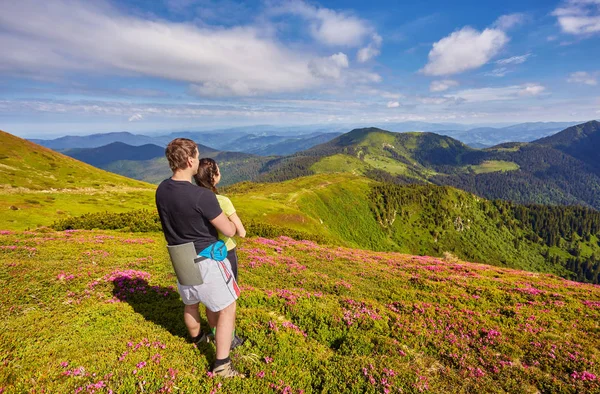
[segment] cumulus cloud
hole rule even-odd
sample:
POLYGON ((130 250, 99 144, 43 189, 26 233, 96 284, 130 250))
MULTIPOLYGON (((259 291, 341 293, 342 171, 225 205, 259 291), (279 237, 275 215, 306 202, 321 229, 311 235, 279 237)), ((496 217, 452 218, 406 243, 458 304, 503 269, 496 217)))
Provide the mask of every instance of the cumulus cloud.
POLYGON ((137 114, 132 115, 128 120, 130 122, 140 121, 144 118, 142 114, 137 113, 137 114))
POLYGON ((433 92, 439 92, 448 90, 449 88, 458 86, 460 84, 456 81, 452 80, 441 80, 439 81, 435 81, 431 82, 430 87, 430 91, 433 92))
POLYGON ((377 34, 373 34, 371 43, 367 47, 363 48, 358 51, 357 58, 358 62, 363 63, 375 57, 380 54, 380 49, 382 42, 382 38, 377 34))
POLYGON ((325 58, 313 59, 309 64, 309 69, 314 76, 318 78, 326 78, 339 79, 341 75, 342 70, 349 67, 348 56, 341 52, 338 53, 325 58))
POLYGON ((433 44, 433 47, 429 53, 429 61, 422 70, 425 75, 441 76, 455 74, 480 67, 485 64, 502 49, 509 39, 505 33, 498 29, 488 28, 481 32, 469 27, 465 27, 460 30, 454 32, 448 36, 433 44))
POLYGON ((515 100, 521 98, 539 96, 546 90, 544 86, 534 83, 527 83, 529 84, 515 85, 506 87, 469 89, 463 90, 446 96, 463 100, 467 102, 481 102, 496 101, 515 100))
POLYGON ((400 103, 396 101, 391 101, 387 103, 387 108, 396 108, 400 106, 400 103))
POLYGON ((317 7, 298 0, 285 3, 279 7, 275 7, 270 10, 270 14, 290 14, 297 15, 309 21, 311 35, 318 41, 326 45, 355 47, 361 45, 369 35, 373 34, 373 28, 364 20, 350 14, 339 12, 330 9, 317 7))
MULTIPOLYGON (((3 49, 3 55, 0 59, 0 70, 7 73, 37 75, 54 72, 83 71, 90 73, 126 75, 142 75, 186 82, 190 83, 192 92, 209 96, 244 96, 297 91, 323 86, 327 78, 338 78, 342 70, 348 68, 347 55, 339 54, 326 61, 315 60, 314 54, 297 50, 292 51, 282 46, 277 39, 252 26, 225 28, 200 28, 194 25, 157 20, 148 20, 124 14, 103 2, 84 2, 72 0, 56 0, 42 4, 34 0, 23 0, 4 4, 0 16, 0 45, 3 49)), ((319 27, 325 38, 331 26, 343 27, 345 21, 355 21, 353 18, 325 12, 324 21, 338 21, 339 24, 324 22, 319 27)), ((355 20, 363 27, 351 33, 345 28, 344 43, 356 42, 368 35, 362 21, 355 20)), ((355 76, 361 80, 381 78, 375 74, 348 71, 348 80, 355 76)), ((328 42, 337 42, 331 36, 328 42)))
POLYGON ((567 81, 571 83, 577 83, 584 84, 592 86, 596 86, 597 85, 597 81, 596 77, 589 73, 580 71, 581 72, 577 72, 571 73, 567 81))
POLYGON ((558 22, 563 32, 574 35, 590 35, 600 33, 600 1, 596 0, 568 0, 562 4, 562 6, 554 10, 553 15, 557 17, 558 22))
POLYGON ((519 13, 514 13, 512 14, 502 15, 494 22, 493 27, 504 31, 509 29, 517 25, 522 24, 525 20, 525 14, 519 13))

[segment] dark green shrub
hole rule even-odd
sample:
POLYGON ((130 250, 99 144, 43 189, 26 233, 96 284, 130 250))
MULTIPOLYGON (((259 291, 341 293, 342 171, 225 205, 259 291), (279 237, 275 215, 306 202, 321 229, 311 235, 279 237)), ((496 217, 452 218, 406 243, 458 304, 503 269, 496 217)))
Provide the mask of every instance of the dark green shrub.
POLYGON ((72 229, 83 229, 90 230, 94 229, 111 230, 122 230, 134 232, 157 232, 162 230, 158 215, 155 211, 145 210, 136 210, 125 213, 112 213, 108 212, 98 213, 90 213, 77 217, 73 217, 59 220, 53 223, 51 227, 60 231, 72 229))

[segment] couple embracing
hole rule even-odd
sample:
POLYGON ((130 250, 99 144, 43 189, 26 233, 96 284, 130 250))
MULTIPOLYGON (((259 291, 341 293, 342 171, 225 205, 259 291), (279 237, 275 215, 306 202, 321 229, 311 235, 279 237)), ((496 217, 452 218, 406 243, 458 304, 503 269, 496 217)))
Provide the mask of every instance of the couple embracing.
POLYGON ((244 238, 246 232, 230 200, 217 194, 216 186, 222 176, 217 165, 213 159, 200 159, 200 153, 195 142, 184 138, 177 138, 169 143, 166 149, 166 154, 173 176, 160 184, 156 192, 156 204, 167 243, 171 246, 193 244, 196 256, 195 260, 201 273, 202 284, 183 284, 178 274, 178 290, 184 304, 184 321, 194 343, 210 342, 213 338, 216 344, 216 358, 212 371, 216 375, 227 377, 244 376, 233 367, 229 355, 231 349, 242 344, 243 340, 235 335, 236 301, 240 292, 237 283, 237 257, 235 251, 235 244, 231 238, 236 234, 244 238), (199 307, 201 303, 205 306, 207 319, 212 332, 203 333, 201 329, 199 307), (192 183, 193 177, 197 184, 192 183))

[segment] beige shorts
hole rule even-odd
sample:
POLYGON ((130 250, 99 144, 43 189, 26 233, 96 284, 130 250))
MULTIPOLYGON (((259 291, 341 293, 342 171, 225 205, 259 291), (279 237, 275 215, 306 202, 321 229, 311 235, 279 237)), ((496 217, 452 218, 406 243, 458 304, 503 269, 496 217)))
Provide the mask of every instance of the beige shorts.
POLYGON ((198 263, 204 283, 200 285, 188 286, 177 283, 179 292, 184 304, 191 305, 201 303, 207 307, 210 311, 216 312, 225 308, 237 300, 240 294, 240 290, 231 271, 231 266, 229 260, 217 261, 211 259, 207 259, 198 263))

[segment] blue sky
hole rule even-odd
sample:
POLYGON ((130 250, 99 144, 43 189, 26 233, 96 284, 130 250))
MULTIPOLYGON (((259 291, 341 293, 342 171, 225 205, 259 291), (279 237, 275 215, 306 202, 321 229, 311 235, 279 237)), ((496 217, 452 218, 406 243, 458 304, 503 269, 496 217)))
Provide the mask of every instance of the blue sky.
POLYGON ((348 124, 368 126, 373 123, 412 121, 482 124, 600 119, 600 0, 520 1, 488 2, 479 1, 431 2, 300 1, 130 0, 125 1, 23 0, 4 4, 0 16, 0 129, 25 137, 36 137, 118 131, 145 133, 252 125, 348 124))

